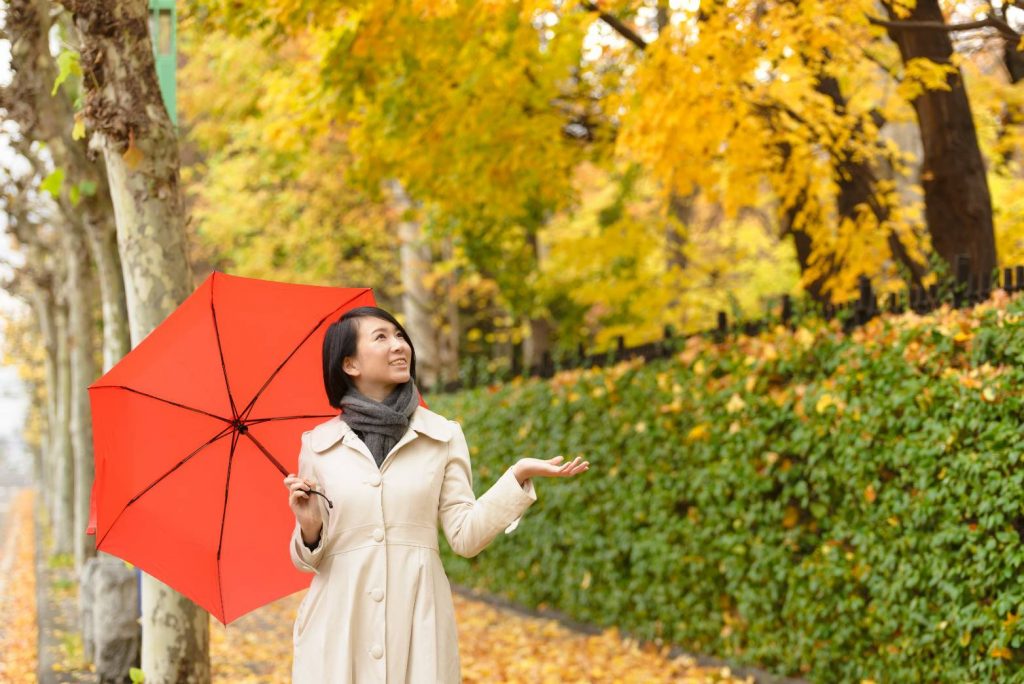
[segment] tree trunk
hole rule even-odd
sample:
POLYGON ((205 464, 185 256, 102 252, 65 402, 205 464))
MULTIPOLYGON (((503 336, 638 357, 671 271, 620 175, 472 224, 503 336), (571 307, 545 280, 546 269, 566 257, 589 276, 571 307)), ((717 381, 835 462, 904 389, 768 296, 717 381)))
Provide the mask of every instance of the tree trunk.
POLYGON ((400 253, 403 290, 402 301, 406 327, 416 346, 417 385, 422 389, 434 387, 438 382, 440 374, 440 364, 437 332, 432 319, 435 303, 434 295, 427 283, 432 261, 430 248, 423 238, 420 222, 409 217, 415 206, 400 182, 393 179, 387 183, 396 206, 403 216, 399 223, 400 253))
POLYGON ((0 102, 20 127, 23 135, 46 143, 55 164, 66 171, 66 183, 81 187, 91 183, 92 192, 81 191, 81 200, 76 206, 70 203, 66 192, 62 193, 61 208, 69 223, 82 225, 88 237, 88 246, 99 277, 102 301, 104 345, 104 373, 125 355, 130 347, 123 281, 117 250, 113 210, 104 166, 90 158, 86 140, 74 140, 72 136, 73 109, 63 89, 55 96, 50 93, 57 74, 56 64, 49 50, 49 33, 53 22, 49 0, 9 0, 10 16, 8 26, 13 44, 11 66, 16 75, 0 102))
POLYGON ((43 507, 51 517, 56 507, 55 466, 56 442, 58 418, 58 369, 58 364, 55 302, 51 288, 44 285, 32 288, 32 302, 44 347, 44 357, 46 400, 45 413, 46 421, 41 448, 41 460, 40 477, 38 484, 43 494, 43 507))
POLYGON ((545 317, 532 317, 528 318, 529 334, 523 341, 523 351, 524 373, 543 364, 545 354, 550 353, 554 327, 550 319, 545 317))
POLYGON ((80 573, 86 559, 95 556, 95 541, 85 531, 87 527, 94 470, 91 411, 87 387, 96 379, 94 356, 93 324, 94 289, 93 276, 84 237, 76 226, 68 225, 62 235, 68 274, 69 352, 71 386, 69 423, 74 463, 74 500, 73 533, 76 568, 80 573))
MULTIPOLYGON (((524 372, 529 372, 530 368, 541 367, 546 354, 550 353, 552 346, 552 338, 555 331, 555 327, 548 313, 530 315, 527 319, 530 334, 523 340, 522 355, 524 372)), ((547 251, 540 239, 539 231, 533 231, 530 239, 534 251, 536 272, 542 272, 544 262, 547 260, 547 251)), ((532 296, 536 297, 538 293, 534 291, 532 296)))
POLYGON ((55 451, 54 456, 55 475, 54 486, 56 494, 52 514, 52 524, 54 535, 54 552, 59 554, 74 553, 74 477, 75 471, 70 429, 71 387, 71 377, 69 339, 69 315, 66 295, 67 279, 59 285, 65 292, 58 300, 55 315, 55 329, 57 352, 57 365, 56 398, 57 418, 53 426, 55 451))
MULTIPOLYGON (((683 272, 688 266, 685 251, 689 229, 692 223, 694 203, 699 195, 699 189, 695 188, 690 194, 683 196, 674 191, 670 194, 668 207, 670 218, 666 223, 665 232, 666 256, 666 268, 669 273, 675 270, 683 272)), ((658 37, 669 24, 671 17, 670 4, 665 0, 658 0, 655 18, 655 26, 658 37)), ((669 304, 670 309, 675 310, 679 303, 678 296, 674 296, 669 304)))
MULTIPOLYGON (((459 309, 458 275, 454 269, 445 278, 445 286, 447 291, 445 311, 446 328, 441 337, 440 356, 441 377, 444 382, 453 382, 459 378, 459 364, 461 327, 459 309)), ((446 261, 454 258, 454 249, 451 237, 446 237, 442 243, 443 257, 446 261)))
MULTIPOLYGON (((922 185, 925 193, 925 213, 934 250, 952 266, 957 254, 968 254, 973 274, 990 273, 997 265, 997 260, 990 193, 968 98, 961 74, 958 69, 946 79, 951 90, 927 90, 913 101, 923 143, 922 185)), ((904 64, 915 58, 926 58, 941 64, 950 64, 953 49, 949 35, 946 31, 916 30, 903 27, 888 30, 889 34, 899 48, 904 64)), ((918 0, 908 20, 946 23, 937 0, 918 0)), ((889 3, 886 7, 892 20, 899 20, 889 3)))
MULTIPOLYGON (((844 147, 833 160, 834 178, 838 186, 837 209, 840 219, 849 218, 854 221, 860 206, 868 207, 880 225, 889 220, 890 214, 889 206, 882 201, 877 194, 878 178, 875 170, 868 161, 844 147)), ((893 257, 907 268, 912 284, 920 287, 927 272, 925 265, 919 263, 910 256, 896 234, 890 231, 887 239, 893 257)), ((821 75, 818 80, 816 90, 829 98, 837 112, 846 112, 847 102, 835 77, 821 75)), ((858 126, 857 135, 862 134, 862 128, 858 126)))
MULTIPOLYGON (((74 24, 80 36, 86 123, 103 155, 114 210, 132 347, 136 346, 190 294, 193 288, 185 234, 176 134, 164 106, 156 78, 152 44, 148 34, 148 8, 146 0, 60 0, 73 13, 74 24)), ((142 668, 148 684, 210 682, 209 615, 191 601, 145 573, 142 579, 142 668)))
MULTIPOLYGON (((117 236, 111 208, 108 220, 94 220, 92 215, 86 216, 82 223, 86 231, 91 255, 99 282, 103 328, 102 354, 103 364, 102 373, 107 373, 131 348, 122 268, 117 246, 117 236)), ((105 175, 103 189, 99 192, 109 205, 110 194, 105 182, 105 175)))
MULTIPOLYGON (((27 140, 35 139, 46 142, 54 163, 65 171, 66 180, 58 202, 77 243, 70 250, 69 263, 74 263, 74 256, 84 257, 85 251, 78 237, 84 232, 99 279, 103 324, 103 373, 108 370, 130 350, 127 310, 112 205, 104 166, 92 158, 85 141, 72 138, 73 111, 66 84, 55 97, 51 92, 57 71, 48 41, 54 18, 49 0, 9 0, 7 28, 12 37, 11 66, 14 76, 7 87, 0 91, 1 103, 27 140), (76 185, 81 200, 76 204, 71 202, 67 187, 76 185)), ((88 346, 73 345, 74 399, 71 419, 76 470, 74 539, 79 576, 79 614, 85 657, 94 664, 99 682, 121 682, 127 679, 129 668, 138 664, 141 637, 136 596, 136 572, 106 553, 96 553, 95 540, 84 535, 95 469, 92 448, 90 404, 86 387, 95 379, 91 331, 92 321, 92 287, 72 287, 72 295, 81 294, 85 299, 72 301, 74 337, 88 346), (95 590, 93 583, 102 576, 108 587, 114 584, 130 585, 127 591, 95 590), (100 561, 107 570, 97 574, 90 566, 100 561)), ((51 484, 43 489, 49 502, 53 479, 48 477, 51 484)), ((55 372, 56 364, 48 362, 48 370, 55 372)), ((49 394, 55 396, 53 380, 49 394)))
MULTIPOLYGON (((695 190, 685 197, 672 191, 669 201, 669 211, 670 217, 666 224, 665 236, 666 240, 666 265, 669 271, 677 269, 681 272, 688 266, 685 251, 689 229, 693 221, 694 205, 699 194, 699 190, 695 190)), ((673 307, 676 302, 672 302, 673 307)))

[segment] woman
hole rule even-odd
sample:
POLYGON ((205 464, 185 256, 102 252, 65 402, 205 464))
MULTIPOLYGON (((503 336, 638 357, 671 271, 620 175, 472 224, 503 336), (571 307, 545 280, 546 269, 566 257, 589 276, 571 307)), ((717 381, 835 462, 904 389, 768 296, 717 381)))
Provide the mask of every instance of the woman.
POLYGON ((452 551, 464 557, 476 556, 502 531, 512 533, 526 509, 537 499, 532 477, 569 477, 588 470, 589 463, 578 458, 560 465, 561 456, 546 460, 524 457, 508 468, 489 490, 477 499, 473 493, 469 451, 461 426, 421 406, 415 379, 416 358, 412 343, 402 326, 387 312, 374 306, 352 309, 328 328, 323 345, 323 376, 329 403, 342 413, 302 434, 297 475, 291 473, 284 480, 296 521, 289 549, 295 567, 316 574, 299 608, 293 632, 293 681, 299 684, 365 684, 369 682, 447 684, 461 681, 456 625, 450 587, 438 553, 438 519, 452 551))

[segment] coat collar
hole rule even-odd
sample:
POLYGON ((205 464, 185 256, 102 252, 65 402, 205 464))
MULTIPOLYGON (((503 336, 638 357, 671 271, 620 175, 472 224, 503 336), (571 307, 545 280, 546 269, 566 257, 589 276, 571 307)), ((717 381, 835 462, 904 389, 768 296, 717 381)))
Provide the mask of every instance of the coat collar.
MULTIPOLYGON (((441 442, 448 442, 452 436, 452 432, 449 421, 443 417, 421 406, 417 406, 410 419, 409 428, 419 433, 441 442)), ((339 414, 313 428, 310 445, 314 452, 324 452, 352 431, 351 427, 345 422, 339 414)))

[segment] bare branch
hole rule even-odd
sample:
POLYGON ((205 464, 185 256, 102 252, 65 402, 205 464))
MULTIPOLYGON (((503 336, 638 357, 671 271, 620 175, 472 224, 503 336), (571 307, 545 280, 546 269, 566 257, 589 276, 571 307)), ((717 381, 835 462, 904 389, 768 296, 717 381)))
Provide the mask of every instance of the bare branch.
POLYGON ((612 14, 602 11, 594 2, 586 1, 581 4, 588 11, 597 13, 602 20, 623 37, 634 44, 640 49, 643 50, 648 46, 647 42, 632 29, 612 14))
POLYGON ((953 32, 979 29, 984 28, 996 28, 1004 37, 1019 40, 1022 36, 1005 22, 993 16, 988 16, 980 20, 955 24, 950 24, 934 21, 905 21, 901 20, 895 21, 884 20, 876 17, 867 16, 869 23, 889 29, 898 30, 919 30, 953 32))

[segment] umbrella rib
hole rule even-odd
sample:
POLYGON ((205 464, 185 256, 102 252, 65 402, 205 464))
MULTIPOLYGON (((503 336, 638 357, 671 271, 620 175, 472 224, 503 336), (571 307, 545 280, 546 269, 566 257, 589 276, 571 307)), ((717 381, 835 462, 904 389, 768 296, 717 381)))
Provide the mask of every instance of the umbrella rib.
POLYGON ((217 580, 222 614, 226 619, 226 612, 224 604, 223 589, 223 582, 221 574, 221 558, 223 543, 225 524, 233 460, 238 439, 238 430, 232 433, 229 455, 222 513, 217 553, 217 580))
POLYGON ((204 410, 193 407, 148 393, 123 385, 102 385, 90 388, 90 390, 105 389, 122 389, 131 392, 185 409, 205 415, 230 424, 231 420, 204 410))
POLYGON ((125 511, 137 500, 147 492, 162 481, 189 460, 200 451, 233 430, 233 426, 229 425, 220 432, 198 447, 173 467, 129 500, 115 518, 103 536, 96 544, 97 548, 100 547, 125 511))
POLYGON ((277 374, 305 342, 317 329, 326 320, 342 309, 353 301, 362 296, 370 289, 365 288, 319 320, 271 374, 256 393, 241 413, 241 419, 246 420, 249 413, 262 393, 277 374))
MULTIPOLYGON (((283 475, 288 476, 289 474, 282 464, 275 458, 270 453, 251 433, 252 432, 247 430, 243 432, 257 447, 272 463, 283 475)), ((310 490, 304 490, 307 494, 310 493, 321 495, 327 501, 329 508, 333 508, 333 504, 325 494, 312 489, 310 490)))
POLYGON ((288 420, 315 418, 332 418, 337 414, 309 414, 306 415, 280 416, 254 419, 246 421, 246 425, 255 425, 271 421, 288 420))
POLYGON ((211 277, 210 306, 220 362, 227 392, 232 411, 233 419, 238 417, 238 413, 231 390, 225 363, 222 345, 219 332, 219 328, 214 300, 214 288, 216 279, 211 277))

